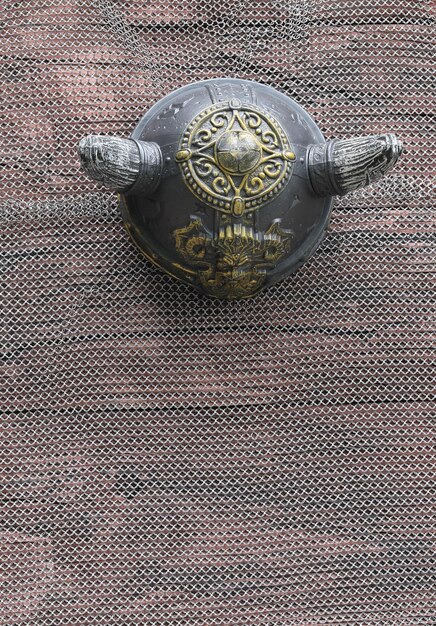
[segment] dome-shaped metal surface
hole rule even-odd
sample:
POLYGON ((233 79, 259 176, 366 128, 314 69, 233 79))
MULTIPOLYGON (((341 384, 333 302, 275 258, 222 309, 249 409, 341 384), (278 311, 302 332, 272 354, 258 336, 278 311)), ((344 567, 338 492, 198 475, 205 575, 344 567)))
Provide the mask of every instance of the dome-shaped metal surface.
POLYGON ((177 90, 159 102, 144 116, 132 135, 133 140, 158 143, 162 151, 163 167, 160 185, 151 197, 134 194, 123 195, 121 203, 124 220, 132 238, 148 258, 171 274, 212 296, 227 298, 237 298, 250 296, 294 271, 318 245, 326 228, 332 204, 331 198, 316 196, 310 185, 306 161, 307 146, 324 142, 323 136, 310 116, 290 98, 267 86, 241 80, 222 79, 200 82, 177 90))

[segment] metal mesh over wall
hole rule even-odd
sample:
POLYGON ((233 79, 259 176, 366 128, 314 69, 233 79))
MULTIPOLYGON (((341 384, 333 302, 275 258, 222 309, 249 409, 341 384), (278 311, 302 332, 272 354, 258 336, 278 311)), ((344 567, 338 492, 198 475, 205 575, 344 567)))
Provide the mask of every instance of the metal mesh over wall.
POLYGON ((3 0, 1 7, 0 192, 2 315, 2 441, 0 454, 2 582, 0 624, 8 626, 342 626, 434 625, 431 487, 434 404, 435 262, 435 214, 431 212, 432 64, 430 1, 298 0, 125 0, 3 0), (328 138, 396 131, 407 149, 393 173, 380 183, 337 202, 329 233, 320 250, 295 276, 253 300, 225 303, 204 298, 160 273, 141 258, 122 228, 115 196, 94 186, 80 171, 75 149, 79 138, 91 132, 128 135, 146 109, 170 90, 198 79, 231 75, 266 83, 290 95, 311 112, 328 138))

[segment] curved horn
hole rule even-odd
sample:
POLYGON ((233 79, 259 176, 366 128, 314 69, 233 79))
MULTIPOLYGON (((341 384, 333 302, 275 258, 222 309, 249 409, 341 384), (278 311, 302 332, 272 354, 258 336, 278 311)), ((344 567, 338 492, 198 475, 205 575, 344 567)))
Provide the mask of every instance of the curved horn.
POLYGON ((340 140, 333 139, 323 144, 311 146, 308 153, 308 169, 311 186, 316 194, 322 196, 343 195, 377 181, 389 170, 395 165, 402 152, 402 142, 393 134, 384 134, 340 140))
POLYGON ((153 142, 146 142, 129 139, 124 139, 112 136, 90 135, 80 141, 78 150, 82 166, 90 178, 100 182, 107 187, 122 193, 152 193, 157 187, 161 179, 162 167, 162 155, 159 146, 153 142))

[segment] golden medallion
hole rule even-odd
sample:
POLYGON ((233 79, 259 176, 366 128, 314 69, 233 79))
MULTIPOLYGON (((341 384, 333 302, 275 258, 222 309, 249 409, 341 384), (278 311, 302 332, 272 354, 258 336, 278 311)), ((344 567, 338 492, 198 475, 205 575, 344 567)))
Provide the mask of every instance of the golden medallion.
POLYGON ((243 104, 235 98, 229 102, 219 103, 205 109, 190 123, 182 137, 176 157, 185 183, 198 199, 215 210, 238 217, 258 209, 279 193, 284 187, 292 174, 293 162, 296 158, 285 133, 277 121, 270 115, 253 105, 243 104))

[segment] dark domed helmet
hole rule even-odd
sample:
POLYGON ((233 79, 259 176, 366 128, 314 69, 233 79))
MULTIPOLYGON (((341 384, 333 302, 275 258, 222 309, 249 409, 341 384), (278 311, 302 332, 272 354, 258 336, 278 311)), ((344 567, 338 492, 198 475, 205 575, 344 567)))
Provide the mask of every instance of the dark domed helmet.
POLYGON ((332 208, 333 196, 345 194, 376 181, 395 164, 402 151, 401 142, 392 134, 326 141, 314 121, 295 101, 270 87, 245 80, 217 79, 191 84, 175 91, 158 102, 142 118, 129 139, 96 135, 85 137, 78 146, 83 167, 91 177, 119 192, 122 216, 130 236, 148 259, 172 276, 211 296, 226 299, 237 299, 252 296, 295 271, 318 248, 326 229, 332 208))

